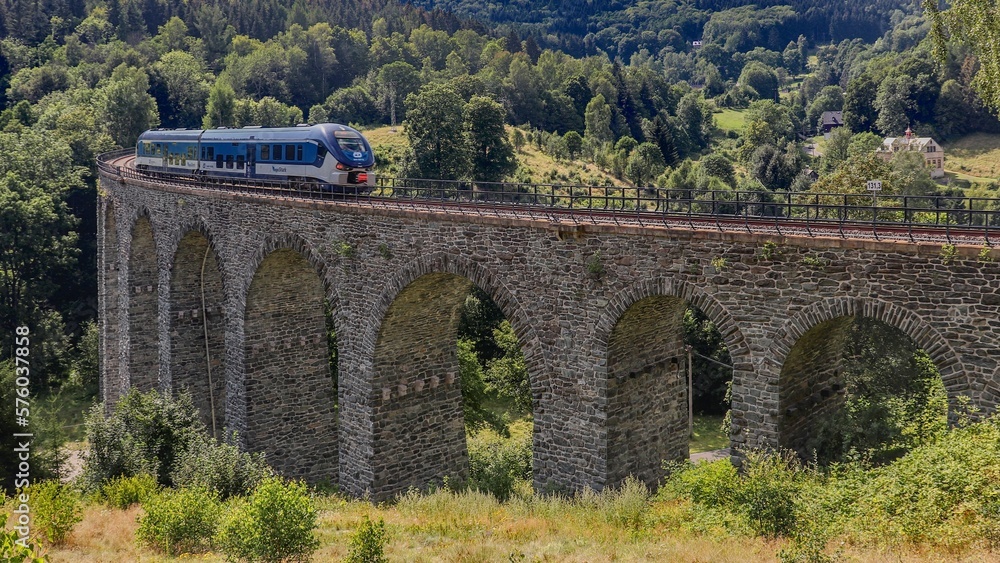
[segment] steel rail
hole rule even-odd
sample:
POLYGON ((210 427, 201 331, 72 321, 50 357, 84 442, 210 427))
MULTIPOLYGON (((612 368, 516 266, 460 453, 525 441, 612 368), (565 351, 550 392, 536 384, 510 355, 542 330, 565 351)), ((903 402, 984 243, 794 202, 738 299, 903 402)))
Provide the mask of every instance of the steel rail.
POLYGON ((128 148, 99 156, 98 168, 104 174, 153 187, 180 188, 248 194, 282 200, 323 200, 362 206, 540 220, 552 222, 628 225, 642 228, 660 225, 667 228, 704 229, 772 235, 826 236, 881 240, 882 236, 902 241, 955 242, 991 245, 990 227, 1000 225, 1000 199, 945 196, 880 196, 879 207, 872 206, 870 194, 828 194, 808 192, 767 193, 740 191, 704 191, 552 184, 452 181, 383 177, 369 193, 355 187, 339 187, 337 192, 316 184, 181 175, 137 170, 131 166, 134 151, 128 148))

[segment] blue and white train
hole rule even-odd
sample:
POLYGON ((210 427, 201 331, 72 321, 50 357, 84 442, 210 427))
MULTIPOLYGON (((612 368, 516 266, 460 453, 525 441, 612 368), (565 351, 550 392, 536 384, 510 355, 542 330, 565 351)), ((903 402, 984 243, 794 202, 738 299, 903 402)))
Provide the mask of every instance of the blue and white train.
POLYGON ((338 124, 327 123, 318 125, 277 128, 248 127, 201 130, 151 130, 140 134, 137 143, 135 165, 138 169, 176 174, 199 175, 229 178, 246 178, 287 182, 336 190, 346 187, 369 188, 375 186, 374 154, 367 140, 356 129, 338 124))

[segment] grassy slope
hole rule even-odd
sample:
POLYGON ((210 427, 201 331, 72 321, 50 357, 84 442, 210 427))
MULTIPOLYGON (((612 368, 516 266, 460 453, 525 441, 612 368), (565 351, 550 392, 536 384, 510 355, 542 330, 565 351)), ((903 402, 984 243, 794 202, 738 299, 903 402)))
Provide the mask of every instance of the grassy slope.
POLYGON ((1000 177, 1000 135, 980 133, 975 133, 949 143, 945 147, 945 169, 956 174, 960 178, 972 181, 992 181, 1000 177))
MULTIPOLYGON (((312 561, 343 561, 350 538, 366 516, 386 521, 390 539, 385 553, 389 561, 423 562, 440 561, 468 562, 533 561, 561 562, 636 561, 663 562, 776 562, 776 553, 785 543, 781 540, 752 539, 710 534, 699 536, 677 529, 678 505, 657 500, 648 505, 642 530, 634 531, 613 522, 614 506, 605 501, 586 503, 539 497, 500 504, 485 495, 441 492, 429 495, 415 495, 394 505, 377 506, 333 496, 318 497, 320 546, 312 561)), ((50 551, 50 562, 87 563, 129 561, 176 561, 135 544, 136 518, 142 514, 139 508, 122 511, 91 504, 63 547, 50 551)), ((913 548, 892 552, 840 545, 847 561, 994 561, 997 557, 987 552, 949 553, 913 548)), ((215 562, 226 561, 220 553, 182 555, 179 559, 215 562)))
MULTIPOLYGON (((560 161, 539 150, 533 145, 525 145, 517 155, 517 159, 521 167, 527 170, 533 182, 548 183, 567 183, 602 184, 609 182, 619 187, 628 183, 617 179, 597 168, 594 164, 579 160, 560 161)), ((402 126, 397 127, 395 133, 387 126, 362 131, 376 152, 388 151, 397 156, 401 156, 408 147, 405 131, 402 126)), ((391 170, 383 173, 392 174, 391 170)))
POLYGON ((724 109, 719 113, 714 114, 716 126, 725 131, 742 131, 745 121, 745 115, 743 110, 724 109))

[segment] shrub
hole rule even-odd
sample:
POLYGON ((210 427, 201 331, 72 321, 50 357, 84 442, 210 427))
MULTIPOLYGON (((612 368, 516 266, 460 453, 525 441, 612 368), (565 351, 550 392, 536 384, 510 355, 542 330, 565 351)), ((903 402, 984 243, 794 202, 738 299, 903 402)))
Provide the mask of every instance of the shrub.
POLYGON ((179 489, 168 489, 150 497, 143 505, 145 513, 139 520, 139 526, 136 532, 137 539, 142 543, 158 549, 170 555, 207 550, 211 545, 211 540, 218 525, 221 513, 221 504, 214 493, 203 488, 183 488, 179 489))
POLYGON ((80 499, 78 494, 66 485, 57 480, 47 480, 34 483, 23 490, 29 495, 32 517, 32 525, 37 536, 52 544, 62 544, 75 525, 82 520, 82 515, 80 499))
POLYGON ((645 522, 646 515, 649 509, 649 491, 645 484, 634 477, 629 475, 618 489, 607 489, 602 492, 601 503, 606 520, 616 525, 633 530, 638 530, 642 528, 645 522))
POLYGON ((384 547, 388 540, 384 520, 380 518, 377 522, 373 522, 366 516, 360 527, 351 537, 348 556, 344 559, 346 563, 383 563, 387 561, 384 555, 384 547))
POLYGON ((273 471, 266 463, 264 455, 242 452, 233 444, 221 443, 207 436, 194 439, 189 446, 178 458, 172 477, 173 482, 178 486, 203 487, 213 491, 223 500, 236 496, 248 495, 265 479, 273 475, 273 471))
POLYGON ((118 402, 111 416, 104 418, 101 405, 94 406, 87 418, 86 425, 90 451, 85 460, 83 479, 86 488, 97 489, 106 481, 117 476, 134 476, 145 472, 154 476, 161 485, 172 486, 171 473, 176 459, 198 435, 206 432, 198 417, 198 411, 194 408, 190 395, 182 394, 175 399, 153 391, 143 394, 133 389, 118 402))
POLYGON ((744 463, 745 472, 736 488, 734 499, 750 527, 757 534, 772 537, 791 534, 795 525, 796 507, 795 503, 801 484, 801 468, 794 453, 777 454, 760 451, 748 451, 744 463))
MULTIPOLYGON (((43 555, 39 555, 39 548, 33 543, 29 542, 25 545, 18 544, 19 535, 17 531, 13 530, 0 529, 0 563, 48 563, 48 559, 43 555)), ((6 521, 8 517, 6 514, 0 513, 0 518, 6 521)))
POLYGON ((104 503, 110 507, 124 510, 135 504, 143 503, 159 492, 159 486, 155 478, 145 472, 138 475, 129 477, 121 476, 113 478, 101 487, 99 497, 104 503))
POLYGON ((530 479, 532 470, 531 433, 506 439, 491 430, 484 429, 468 439, 470 466, 470 487, 493 495, 500 501, 506 500, 513 494, 517 481, 530 479))
POLYGON ((790 534, 795 530, 798 498, 809 473, 802 468, 792 452, 781 454, 756 450, 747 451, 741 476, 727 459, 703 464, 677 466, 661 490, 660 497, 666 499, 688 499, 696 505, 699 512, 709 508, 707 518, 722 516, 721 521, 728 527, 734 527, 759 535, 771 537, 790 534))
POLYGON ((225 516, 216 537, 217 543, 229 558, 241 561, 270 563, 290 560, 297 561, 307 560, 319 543, 314 536, 317 513, 305 485, 299 482, 286 482, 277 477, 268 477, 257 487, 248 501, 235 504, 225 516))

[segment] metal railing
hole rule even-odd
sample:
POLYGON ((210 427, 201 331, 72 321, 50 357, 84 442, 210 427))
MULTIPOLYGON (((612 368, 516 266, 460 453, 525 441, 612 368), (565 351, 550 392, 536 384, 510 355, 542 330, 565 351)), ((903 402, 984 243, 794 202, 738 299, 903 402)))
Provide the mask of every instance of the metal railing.
POLYGON ((786 229, 809 235, 816 234, 879 238, 883 235, 915 239, 918 235, 930 233, 951 240, 952 236, 980 239, 991 245, 991 236, 1000 229, 1000 199, 946 196, 847 194, 796 192, 690 190, 563 184, 461 181, 379 177, 376 186, 332 186, 315 182, 282 182, 251 179, 179 175, 136 170, 130 167, 114 166, 111 162, 133 152, 129 149, 99 156, 98 168, 103 172, 146 184, 222 190, 281 198, 332 200, 366 205, 443 210, 453 212, 580 222, 683 226, 760 232, 762 228, 782 235, 786 229))

